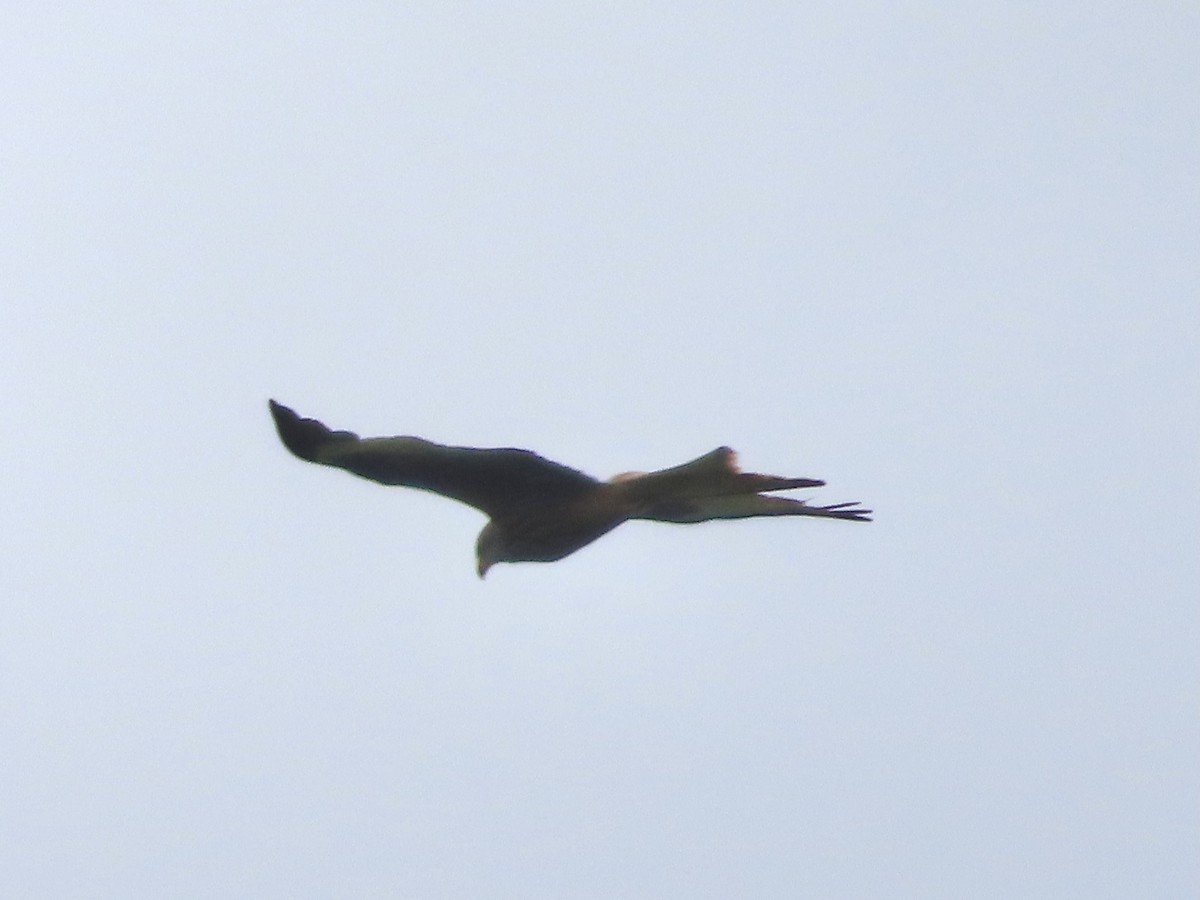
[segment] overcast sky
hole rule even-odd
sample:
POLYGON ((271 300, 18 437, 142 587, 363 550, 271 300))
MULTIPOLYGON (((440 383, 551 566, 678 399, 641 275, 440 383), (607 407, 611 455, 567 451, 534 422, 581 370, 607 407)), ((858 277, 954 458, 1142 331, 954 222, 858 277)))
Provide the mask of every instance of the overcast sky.
POLYGON ((611 4, 200 4, 16 4, 1 28, 0 473, 0 893, 7 897, 820 898, 1182 898, 1200 895, 1200 9, 1191 3, 611 4), (380 486, 296 461, 278 443, 266 411, 269 396, 338 427, 472 445, 528 447, 598 476, 676 464, 728 443, 750 470, 827 479, 815 499, 866 502, 877 521, 760 520, 685 527, 633 522, 556 565, 500 565, 479 582, 472 557, 481 514, 438 497, 380 486))

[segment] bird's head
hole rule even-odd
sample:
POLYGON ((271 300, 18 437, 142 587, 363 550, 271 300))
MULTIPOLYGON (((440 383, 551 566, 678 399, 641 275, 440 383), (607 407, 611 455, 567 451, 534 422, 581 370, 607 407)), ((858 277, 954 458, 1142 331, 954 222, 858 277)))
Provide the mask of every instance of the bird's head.
POLYGON ((477 572, 480 579, 484 578, 488 570, 496 563, 508 560, 507 548, 501 532, 496 526, 494 521, 489 521, 480 532, 476 544, 477 572))

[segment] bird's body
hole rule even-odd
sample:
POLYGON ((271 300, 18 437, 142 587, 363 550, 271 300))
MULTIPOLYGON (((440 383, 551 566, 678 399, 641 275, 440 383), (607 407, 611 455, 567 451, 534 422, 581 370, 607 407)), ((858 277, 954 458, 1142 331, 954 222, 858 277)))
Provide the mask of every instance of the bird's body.
POLYGON ((434 492, 471 505, 490 516, 475 545, 480 578, 495 562, 552 561, 562 559, 632 518, 685 524, 720 518, 799 515, 867 521, 870 511, 849 503, 813 507, 799 500, 765 495, 761 492, 822 486, 822 480, 781 477, 739 472, 733 451, 724 446, 682 465, 649 473, 628 473, 604 482, 526 450, 511 448, 484 449, 448 446, 415 437, 360 438, 351 432, 331 430, 316 420, 304 418, 273 400, 269 404, 281 440, 294 455, 311 462, 337 467, 383 484, 405 486, 434 492))

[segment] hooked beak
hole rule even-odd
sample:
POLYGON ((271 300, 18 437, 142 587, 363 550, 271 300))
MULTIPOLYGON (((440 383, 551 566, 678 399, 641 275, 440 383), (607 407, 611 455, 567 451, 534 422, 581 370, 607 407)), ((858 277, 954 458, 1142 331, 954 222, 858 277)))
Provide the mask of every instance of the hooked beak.
POLYGON ((481 580, 485 578, 487 572, 493 564, 492 562, 481 559, 479 559, 477 563, 477 572, 478 576, 481 580))

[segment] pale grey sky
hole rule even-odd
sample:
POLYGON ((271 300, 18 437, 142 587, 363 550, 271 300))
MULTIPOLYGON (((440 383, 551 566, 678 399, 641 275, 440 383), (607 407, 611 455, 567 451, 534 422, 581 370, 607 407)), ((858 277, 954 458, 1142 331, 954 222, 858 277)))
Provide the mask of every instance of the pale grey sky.
POLYGON ((200 4, 12 7, 0 32, 0 211, 3 533, 0 597, 0 894, 13 897, 824 898, 1195 897, 1200 891, 1200 142, 1200 12, 1191 4, 627 4, 589 11, 561 4, 200 4), (479 583, 471 560, 480 514, 436 497, 386 488, 296 462, 277 443, 266 410, 269 395, 338 427, 466 444, 526 446, 597 475, 672 465, 728 442, 749 469, 827 478, 822 501, 862 500, 878 512, 873 525, 778 519, 680 528, 635 522, 554 566, 500 566, 479 583))

